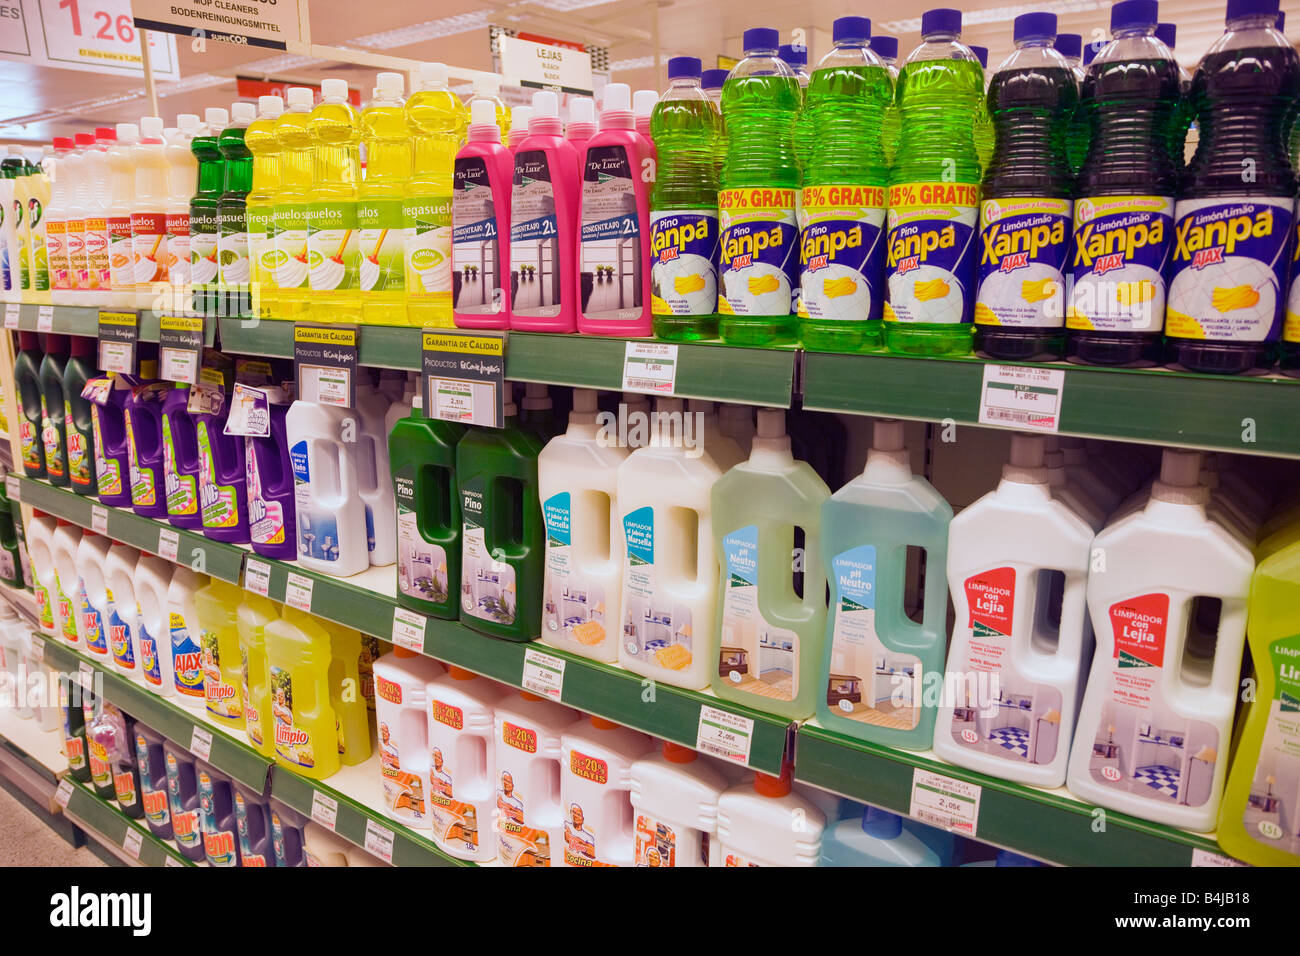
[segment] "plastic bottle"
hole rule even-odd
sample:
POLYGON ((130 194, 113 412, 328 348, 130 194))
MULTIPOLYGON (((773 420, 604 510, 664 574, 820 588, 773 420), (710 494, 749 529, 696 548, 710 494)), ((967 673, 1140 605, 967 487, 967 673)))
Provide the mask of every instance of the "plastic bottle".
POLYGON ((272 796, 270 803, 270 818, 272 845, 276 867, 306 867, 308 864, 304 853, 305 829, 313 825, 308 817, 299 814, 287 805, 272 796))
MULTIPOLYGON (((1196 139, 1189 125, 1194 123, 1193 105, 1190 93, 1192 76, 1182 64, 1175 59, 1178 70, 1180 83, 1180 98, 1174 113, 1174 119, 1171 125, 1169 146, 1171 159, 1181 174, 1184 170, 1187 150, 1189 145, 1194 153, 1196 139)), ((1173 53, 1176 45, 1177 25, 1172 23, 1158 23, 1154 35, 1173 53)), ((1265 22, 1270 26, 1275 22, 1272 18, 1265 22)), ((1180 177, 1180 193, 1185 186, 1180 177)))
POLYGON ((200 462, 196 432, 196 418, 188 412, 191 390, 189 386, 178 384, 171 389, 163 400, 161 409, 162 431, 163 469, 168 519, 174 526, 187 529, 198 529, 202 527, 202 511, 200 506, 199 485, 200 462))
POLYGON ((50 180, 49 199, 43 210, 43 222, 46 233, 46 252, 52 301, 68 305, 71 298, 71 270, 66 239, 67 222, 71 193, 75 191, 76 177, 71 160, 74 143, 72 137, 55 136, 52 141, 53 157, 46 165, 46 172, 50 180))
POLYGON ((833 867, 936 867, 942 865, 939 855, 919 837, 903 827, 903 819, 897 815, 871 806, 864 806, 861 816, 850 817, 829 825, 823 835, 819 865, 833 867))
POLYGON ((156 638, 159 653, 164 655, 170 652, 173 669, 173 679, 177 703, 194 710, 203 710, 205 706, 205 681, 203 663, 202 626, 199 617, 197 594, 208 582, 207 577, 196 573, 185 566, 177 566, 172 572, 165 598, 166 634, 156 638))
POLYGON ((509 696, 497 702, 493 712, 495 758, 498 860, 505 866, 550 866, 554 857, 564 851, 564 811, 561 801, 562 754, 561 733, 579 717, 575 711, 522 690, 518 696, 509 696))
MULTIPOLYGON (((1083 44, 1081 35, 1074 33, 1058 33, 1053 43, 1053 47, 1065 60, 1076 80, 1076 87, 1081 87, 1085 75, 1081 62, 1083 44)), ((1072 157, 1071 162, 1072 169, 1078 169, 1072 157)))
POLYGON ((1068 127, 1076 107, 1077 89, 1068 63, 1052 46, 1056 28, 1055 14, 1023 14, 1015 19, 1015 52, 1003 62, 991 80, 989 98, 996 145, 983 177, 980 226, 979 283, 975 312, 977 352, 998 360, 1049 360, 1061 356, 1064 332, 1066 279, 1071 229, 1073 179, 1066 150, 1068 127))
POLYGON ((1057 450, 1044 454, 1044 466, 1047 470, 1048 485, 1053 498, 1059 500, 1078 515, 1095 532, 1105 525, 1106 515, 1094 499, 1075 482, 1070 479, 1066 471, 1063 451, 1057 450))
POLYGON ((302 829, 303 837, 302 851, 305 867, 343 867, 349 865, 349 855, 355 846, 322 826, 308 819, 302 829))
POLYGON ((210 867, 236 867, 240 865, 240 853, 233 787, 231 780, 204 761, 196 759, 195 764, 204 855, 210 867))
POLYGON ((510 114, 511 118, 509 123, 510 129, 508 135, 504 135, 504 140, 512 154, 516 151, 519 144, 528 136, 533 110, 532 106, 516 106, 511 108, 510 114))
POLYGON ((466 108, 447 86, 447 67, 439 63, 425 63, 420 66, 419 85, 406 104, 406 120, 413 141, 413 165, 404 200, 404 221, 407 232, 405 281, 408 298, 407 313, 410 324, 422 327, 452 327, 452 226, 455 158, 468 120, 466 108))
POLYGON ((83 648, 85 636, 81 618, 81 608, 84 592, 77 563, 77 550, 83 533, 82 529, 62 519, 57 519, 57 527, 51 539, 51 549, 58 582, 55 611, 55 621, 60 635, 65 642, 77 648, 83 648))
POLYGON ((65 402, 63 380, 69 353, 69 341, 67 336, 50 334, 45 337, 44 354, 39 367, 42 419, 41 437, 43 445, 47 480, 57 487, 66 487, 71 483, 68 475, 65 402))
POLYGON ((591 97, 573 96, 568 101, 568 119, 565 125, 565 139, 572 143, 577 153, 581 169, 585 167, 585 144, 597 131, 595 104, 591 97))
POLYGON ((431 827, 426 789, 429 779, 429 725, 427 713, 427 685, 444 671, 439 662, 402 647, 395 648, 374 662, 380 771, 383 787, 383 811, 389 816, 417 830, 431 827))
POLYGON ((202 122, 197 114, 180 114, 177 118, 178 130, 166 139, 164 151, 169 167, 165 225, 167 234, 168 304, 165 309, 188 313, 193 309, 193 291, 191 281, 190 203, 195 191, 198 163, 192 147, 194 137, 202 133, 202 122))
POLYGON ((106 604, 103 625, 107 635, 110 653, 119 673, 140 683, 144 683, 140 637, 140 615, 133 582, 135 568, 139 559, 139 552, 122 542, 112 542, 104 561, 102 573, 106 604))
POLYGON ((948 575, 956 614, 946 673, 966 675, 962 694, 944 701, 938 712, 934 751, 949 762, 1015 781, 1051 788, 1062 785, 1091 642, 1084 606, 1094 529, 1050 493, 1041 436, 1013 435, 1010 458, 998 487, 953 518, 949 539, 948 575))
POLYGON ((637 842, 633 808, 630 797, 632 763, 650 750, 651 739, 646 735, 593 715, 565 729, 561 738, 560 802, 564 816, 562 864, 571 867, 630 866, 635 864, 637 842))
POLYGON ((348 101, 349 92, 346 79, 325 79, 321 83, 322 101, 310 113, 307 124, 313 148, 313 178, 307 194, 307 255, 310 317, 315 321, 357 323, 361 321, 360 256, 357 228, 357 190, 361 179, 359 147, 361 136, 360 117, 348 101))
POLYGON ((1285 309, 1281 295, 1288 279, 1285 248, 1291 239, 1293 200, 1300 183, 1289 163, 1282 130, 1300 95, 1300 59, 1289 41, 1274 27, 1278 6, 1270 0, 1232 0, 1227 5, 1226 28, 1198 65, 1189 94, 1198 127, 1204 133, 1183 177, 1174 216, 1174 237, 1187 239, 1173 243, 1165 327, 1168 360, 1189 371, 1238 373, 1271 367, 1285 309), (1243 163, 1253 163, 1253 177, 1243 178, 1243 163))
POLYGON ((138 309, 152 309, 157 293, 154 283, 166 283, 168 276, 168 261, 166 217, 170 186, 169 179, 169 165, 165 153, 163 119, 148 115, 140 120, 140 141, 131 148, 131 159, 134 166, 134 196, 131 212, 133 274, 135 285, 134 305, 138 309))
POLYGON ((453 316, 458 328, 508 328, 510 312, 510 205, 514 159, 500 140, 500 132, 493 115, 494 104, 487 100, 472 101, 468 139, 455 158, 452 206, 452 264, 454 293, 453 316))
POLYGON ((225 427, 229 416, 230 406, 224 400, 219 413, 195 412, 191 415, 195 436, 197 457, 198 499, 204 535, 213 540, 242 544, 250 541, 245 439, 242 435, 226 435, 225 427))
POLYGON ((167 508, 164 469, 164 446, 162 432, 162 401, 170 390, 166 384, 155 383, 133 387, 123 409, 128 449, 128 477, 130 482, 132 507, 137 514, 147 517, 163 517, 167 515, 167 508))
POLYGON ((97 795, 106 800, 117 800, 120 809, 126 816, 139 819, 143 816, 139 795, 139 784, 130 747, 133 737, 132 722, 114 705, 102 699, 95 699, 93 715, 87 715, 85 732, 91 770, 91 780, 97 795))
POLYGON ((287 444, 287 404, 271 403, 268 409, 270 419, 269 436, 244 436, 245 458, 245 477, 248 499, 249 532, 252 550, 260 555, 291 561, 297 552, 294 478, 287 444))
POLYGON ((271 693, 271 720, 267 725, 273 732, 277 762, 308 778, 323 779, 338 770, 341 760, 338 746, 339 718, 332 705, 329 673, 332 657, 330 634, 317 618, 285 606, 282 617, 268 622, 264 627, 271 693))
POLYGON ((40 367, 43 357, 38 333, 19 331, 18 336, 18 349, 14 370, 14 381, 19 414, 18 423, 20 453, 23 472, 28 478, 43 478, 47 477, 44 447, 44 399, 40 378, 40 367))
POLYGON ((83 533, 75 551, 74 566, 69 572, 77 575, 75 603, 82 646, 93 658, 108 659, 110 655, 110 632, 111 606, 105 572, 108 552, 112 543, 107 537, 87 531, 83 533))
POLYGON ((258 97, 258 117, 245 132, 245 144, 253 159, 251 186, 245 198, 245 211, 248 230, 248 249, 251 280, 252 314, 260 318, 274 318, 279 310, 279 295, 275 277, 277 265, 274 218, 274 202, 280 187, 280 145, 276 135, 276 125, 284 110, 284 101, 279 95, 258 97))
POLYGON ((82 495, 92 495, 98 492, 94 436, 90 401, 81 395, 87 381, 97 373, 96 339, 80 336, 71 339, 71 353, 64 367, 62 383, 68 483, 73 491, 82 495))
POLYGON ((37 625, 42 634, 54 636, 59 632, 56 618, 59 589, 53 554, 52 539, 57 526, 55 518, 33 510, 28 532, 30 558, 32 566, 33 584, 32 588, 37 606, 37 625))
POLYGON ((661 752, 655 752, 633 761, 630 772, 630 799, 634 814, 635 844, 634 865, 648 867, 682 867, 715 866, 720 864, 719 844, 716 837, 718 801, 729 785, 727 778, 712 764, 687 747, 665 740, 661 752))
POLYGON ((143 553, 137 563, 132 581, 139 612, 140 633, 139 644, 141 675, 148 690, 170 700, 176 696, 174 659, 171 652, 170 633, 170 620, 167 610, 167 593, 173 572, 173 565, 161 558, 143 553))
POLYGON ((244 867, 271 867, 277 865, 274 850, 270 800, 262 794, 236 781, 233 785, 233 800, 239 851, 239 866, 244 867))
POLYGON ((243 728, 245 724, 243 709, 243 677, 237 618, 243 592, 238 586, 212 577, 194 596, 201 657, 205 705, 210 718, 227 727, 243 728))
POLYGON ((394 563, 397 555, 396 532, 396 504, 390 477, 391 473, 385 417, 390 405, 389 399, 369 385, 360 385, 357 391, 357 409, 360 420, 360 429, 354 437, 358 475, 358 494, 364 504, 369 563, 373 566, 386 566, 394 563))
POLYGON ((806 133, 800 240, 801 292, 799 319, 799 340, 809 349, 850 352, 880 347, 885 281, 885 195, 889 174, 883 149, 882 123, 893 94, 892 81, 882 61, 867 46, 872 24, 865 17, 839 17, 833 25, 834 46, 818 64, 809 84, 801 124, 806 133))
POLYGON ((115 798, 120 809, 129 817, 135 819, 145 819, 145 812, 142 799, 142 784, 135 749, 135 721, 119 712, 120 722, 115 721, 113 745, 109 750, 115 798))
MULTIPOLYGON (((492 103, 496 122, 499 128, 501 142, 507 142, 513 128, 511 110, 499 95, 501 77, 495 74, 482 73, 474 76, 471 99, 466 106, 467 112, 472 110, 472 102, 479 100, 486 100, 492 103)), ((464 120, 469 121, 468 115, 464 120)))
POLYGON ((744 32, 745 57, 730 71, 722 93, 722 109, 727 131, 726 158, 722 168, 719 193, 720 229, 719 291, 720 333, 725 343, 745 345, 772 345, 793 341, 795 332, 794 304, 797 298, 798 229, 795 201, 801 183, 793 131, 803 97, 793 72, 777 57, 779 34, 775 29, 755 28, 744 32))
POLYGON ((788 763, 779 777, 756 772, 752 783, 735 786, 723 792, 718 801, 718 837, 721 865, 731 867, 766 866, 818 866, 826 820, 821 810, 804 797, 791 791, 792 768, 788 763), (802 826, 792 827, 789 822, 796 817, 802 821, 802 826))
POLYGON ((269 599, 246 592, 236 611, 236 625, 239 647, 239 684, 243 707, 244 728, 251 746, 265 757, 275 756, 275 744, 271 719, 271 689, 265 630, 266 626, 280 617, 277 605, 269 599))
MULTIPOLYGON (((575 147, 563 138, 556 94, 546 90, 535 93, 528 135, 511 149, 516 154, 511 202, 511 328, 516 330, 573 333, 579 306, 578 271, 572 258, 578 249, 579 201, 582 186, 575 147)), ((587 143, 588 156, 593 144, 587 143)))
POLYGON ((203 823, 200 817, 200 798, 196 759, 184 748, 169 739, 164 743, 164 760, 173 837, 181 854, 186 858, 196 862, 204 859, 204 844, 203 823))
POLYGON ((962 20, 960 11, 942 8, 926 11, 922 17, 922 43, 909 55, 897 82, 895 100, 900 120, 900 135, 890 176, 887 261, 889 300, 884 311, 884 340, 890 351, 907 354, 960 355, 970 352, 977 271, 980 166, 974 129, 983 108, 983 71, 973 52, 960 39, 962 20))
POLYGON ((305 87, 289 87, 286 92, 287 109, 275 122, 275 137, 280 153, 280 183, 273 200, 272 225, 275 235, 275 282, 278 289, 279 318, 291 320, 302 317, 306 310, 309 295, 307 239, 308 235, 307 212, 308 194, 315 181, 313 147, 308 122, 314 99, 314 91, 305 87))
POLYGON ((169 804, 165 753, 166 739, 160 734, 137 721, 133 727, 135 756, 140 785, 140 801, 146 825, 154 836, 163 840, 172 840, 173 832, 169 804))
MULTIPOLYGON (((655 149, 651 131, 651 120, 654 108, 658 101, 659 96, 656 90, 643 89, 634 91, 632 98, 632 109, 635 116, 635 127, 637 131, 646 141, 650 148, 653 157, 655 149)), ((606 95, 609 90, 606 86, 606 95)))
POLYGON ((90 278, 86 247, 86 226, 90 188, 89 178, 91 173, 89 159, 95 143, 95 136, 90 133, 77 133, 74 138, 76 148, 69 158, 73 179, 67 210, 65 241, 69 267, 69 281, 72 294, 68 301, 74 304, 93 304, 90 295, 90 278))
POLYGON ((0 580, 16 589, 21 589, 25 587, 24 565, 26 558, 25 550, 22 548, 20 534, 14 519, 14 508, 7 496, 0 496, 0 580))
POLYGON ((443 851, 455 857, 484 863, 498 859, 494 719, 494 708, 503 696, 501 686, 456 667, 448 666, 446 675, 437 677, 428 684, 429 810, 434 839, 443 851))
POLYGON ((369 558, 364 503, 360 500, 356 442, 342 439, 346 420, 355 424, 349 409, 296 401, 286 415, 286 436, 295 486, 295 512, 299 562, 309 569, 342 577, 349 576, 369 567, 369 558))
POLYGON ((107 148, 107 159, 110 188, 110 199, 106 216, 110 297, 110 305, 116 308, 135 309, 134 262, 130 216, 134 202, 134 164, 131 153, 139 138, 138 125, 131 123, 116 124, 114 143, 107 148))
POLYGON ((1153 36, 1158 12, 1155 0, 1120 0, 1111 9, 1111 39, 1088 67, 1079 102, 1090 147, 1077 177, 1071 298, 1067 299, 1067 357, 1078 363, 1119 366, 1151 365, 1161 359, 1160 332, 1165 315, 1165 271, 1173 245, 1174 209, 1177 169, 1169 154, 1167 136, 1179 98, 1179 71, 1166 46, 1153 36))
POLYGON ((232 104, 230 125, 221 131, 217 146, 222 156, 222 184, 217 206, 218 232, 218 289, 223 298, 223 315, 251 315, 249 238, 246 214, 246 197, 252 185, 253 159, 245 141, 246 129, 257 117, 257 110, 251 103, 237 102, 232 104))
POLYGON ((1089 576, 1088 599, 1097 645, 1070 758, 1067 786, 1080 799, 1147 819, 1200 831, 1210 831, 1218 818, 1243 649, 1246 608, 1254 562, 1248 548, 1204 514, 1210 490, 1197 484, 1200 453, 1165 449, 1160 477, 1145 508, 1109 525, 1094 539, 1093 550, 1103 549, 1107 557, 1107 573, 1089 576))
POLYGON ((538 496, 538 456, 544 446, 535 433, 520 426, 513 402, 505 404, 503 429, 473 428, 457 443, 456 468, 462 521, 461 592, 461 621, 476 630, 509 640, 528 641, 540 635, 545 532, 538 496))
POLYGON ((15 224, 21 217, 15 203, 15 193, 18 171, 21 167, 18 147, 10 146, 6 157, 0 161, 0 279, 3 285, 3 298, 6 303, 21 301, 21 283, 18 266, 19 244, 15 224))
POLYGON ((412 147, 404 106, 404 78, 401 73, 378 73, 373 99, 361 114, 360 120, 366 155, 366 175, 358 190, 358 221, 360 248, 360 285, 362 296, 362 321, 367 324, 388 325, 406 325, 405 248, 408 235, 403 216, 403 195, 411 175, 412 147))
POLYGON ((29 242, 28 247, 28 266, 32 301, 38 304, 50 303, 50 274, 47 247, 47 224, 44 212, 50 200, 51 186, 49 171, 51 167, 52 149, 40 165, 32 164, 27 178, 26 205, 29 242))

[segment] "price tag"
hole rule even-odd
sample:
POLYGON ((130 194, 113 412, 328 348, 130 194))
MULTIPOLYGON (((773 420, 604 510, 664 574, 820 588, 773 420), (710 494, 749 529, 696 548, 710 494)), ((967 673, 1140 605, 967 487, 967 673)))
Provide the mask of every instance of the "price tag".
POLYGON ((159 348, 160 377, 166 380, 188 384, 197 384, 202 361, 202 353, 205 339, 203 317, 165 316, 160 317, 159 348))
POLYGON ((123 374, 134 374, 138 335, 138 312, 122 312, 100 311, 98 322, 98 348, 99 368, 105 372, 115 372, 123 374))
POLYGON ((394 608, 391 641, 395 645, 420 653, 423 652, 426 621, 424 616, 404 608, 394 608))
POLYGON ((1193 848, 1191 867, 1213 867, 1220 868, 1243 867, 1248 865, 1244 863, 1221 854, 1197 848, 1193 848))
POLYGON ((391 864, 393 855, 394 831, 378 823, 372 819, 367 819, 364 847, 370 853, 386 862, 391 864))
POLYGON ((158 554, 166 560, 173 561, 177 559, 179 544, 179 535, 177 531, 172 529, 161 529, 159 535, 158 554))
POLYGON ((184 868, 185 864, 179 859, 168 854, 165 858, 164 867, 171 867, 184 868))
POLYGON ((45 642, 43 638, 34 635, 30 638, 31 658, 35 663, 40 664, 44 662, 45 646, 45 642))
POLYGON ((290 571, 287 579, 285 599, 285 603, 293 607, 306 612, 311 612, 313 585, 312 579, 290 571))
POLYGON ((562 658, 541 652, 530 647, 525 652, 521 685, 523 689, 557 702, 561 702, 566 661, 562 658))
POLYGON ((626 345, 623 372, 622 391, 670 396, 674 393, 678 359, 678 345, 668 344, 628 341, 626 345))
POLYGON ((100 534, 107 535, 108 519, 108 511, 106 507, 97 505, 92 505, 92 529, 95 533, 100 534))
POLYGON ((245 561, 245 570, 244 583, 245 589, 264 596, 269 596, 271 564, 250 558, 245 561))
POLYGON ((11 502, 21 501, 21 486, 18 475, 10 474, 5 477, 5 487, 6 495, 11 502))
POLYGON ((126 853, 134 859, 139 858, 143 842, 143 833, 139 830, 132 826, 128 826, 123 842, 123 848, 126 853))
POLYGON ((335 830, 337 820, 338 804, 335 799, 319 791, 314 791, 310 814, 312 820, 331 831, 335 830))
POLYGON ((696 750, 742 766, 749 764, 755 720, 710 706, 702 705, 700 711, 697 733, 696 750))
POLYGON ((51 332, 53 328, 54 309, 53 305, 41 305, 38 311, 37 332, 51 332))
POLYGON ((5 316, 5 328, 9 330, 18 330, 21 312, 21 307, 19 303, 10 303, 6 305, 5 316))
POLYGON ((979 423, 984 424, 1051 433, 1058 432, 1065 377, 1065 370, 1003 365, 985 364, 979 408, 979 423))
POLYGON ((357 328, 346 326, 294 326, 294 357, 299 397, 304 401, 349 408, 355 407, 355 388, 359 337, 357 328))
POLYGON ((505 383, 506 334, 497 332, 427 331, 423 333, 422 371, 424 383, 422 406, 429 418, 492 427, 501 427, 504 421, 503 408, 508 394, 505 383))
POLYGON ((205 761, 210 759, 213 736, 211 732, 204 727, 194 726, 189 747, 190 752, 205 761))
POLYGON ((909 815, 925 823, 972 838, 976 836, 982 787, 916 767, 914 773, 909 815))
POLYGON ((55 802, 62 808, 66 809, 73 793, 76 788, 70 778, 64 778, 60 783, 54 795, 55 802))

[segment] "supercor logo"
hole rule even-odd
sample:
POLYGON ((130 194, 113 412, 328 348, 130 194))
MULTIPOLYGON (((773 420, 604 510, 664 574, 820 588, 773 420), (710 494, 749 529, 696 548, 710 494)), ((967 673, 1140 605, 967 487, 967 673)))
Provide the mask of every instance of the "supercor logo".
POLYGON ((1194 269, 1221 262, 1235 251, 1238 243, 1253 239, 1266 239, 1274 234, 1273 206, 1261 206, 1253 213, 1248 209, 1237 208, 1218 219, 1198 223, 1196 215, 1189 215, 1180 222, 1175 230, 1175 259, 1189 261, 1194 269))
POLYGON ((50 926, 57 928, 127 928, 137 937, 148 936, 151 932, 152 897, 150 893, 109 893, 81 892, 79 886, 73 885, 67 893, 55 893, 50 899, 50 926))

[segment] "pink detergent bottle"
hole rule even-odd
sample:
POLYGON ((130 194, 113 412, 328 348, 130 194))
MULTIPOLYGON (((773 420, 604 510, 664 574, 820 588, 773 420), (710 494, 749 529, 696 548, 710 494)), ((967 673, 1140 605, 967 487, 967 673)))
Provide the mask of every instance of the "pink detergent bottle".
POLYGON ((508 148, 502 144, 493 101, 484 99, 471 101, 471 122, 466 143, 455 159, 452 214, 453 314, 455 324, 462 328, 506 329, 510 327, 510 248, 507 240, 511 226, 510 205, 514 160, 508 148))
POLYGON ((511 205, 510 282, 511 330, 568 333, 576 330, 577 297, 574 255, 576 249, 579 182, 577 155, 574 145, 563 138, 556 93, 546 90, 535 93, 528 134, 515 149, 511 205))
POLYGON ((565 138, 574 145, 577 152, 580 170, 584 168, 586 144, 597 131, 594 101, 589 97, 571 97, 569 101, 569 119, 565 127, 565 138))
POLYGON ((580 333, 636 337, 652 335, 649 260, 649 183, 642 173, 653 168, 652 150, 646 139, 636 131, 628 84, 606 84, 599 130, 586 144, 580 203, 579 287, 581 306, 577 322, 580 333))

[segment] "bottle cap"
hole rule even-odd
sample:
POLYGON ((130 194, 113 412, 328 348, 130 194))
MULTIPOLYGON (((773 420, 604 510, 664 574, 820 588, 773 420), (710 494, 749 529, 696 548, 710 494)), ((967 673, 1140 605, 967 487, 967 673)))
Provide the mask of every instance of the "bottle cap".
POLYGON ((1154 28, 1158 21, 1158 0, 1118 0, 1111 8, 1110 28, 1112 33, 1117 31, 1146 28, 1154 28))
MULTIPOLYGON (((1170 23, 1158 23, 1155 32, 1155 37, 1165 44, 1171 51, 1175 48, 1177 29, 1176 24, 1170 23)), ((1231 9, 1231 3, 1228 8, 1231 9)))
POLYGON ((478 676, 473 672, 450 664, 446 664, 447 675, 455 680, 462 681, 474 680, 478 676))
POLYGON ((161 139, 164 131, 164 123, 161 117, 153 116, 141 117, 140 126, 140 133, 142 138, 157 139, 161 139))
MULTIPOLYGON (((418 81, 422 89, 440 89, 446 87, 448 82, 448 68, 446 64, 437 62, 427 62, 419 64, 418 73, 418 81)), ((475 92, 478 92, 477 81, 475 87, 475 92)))
POLYGON ((1062 33, 1055 35, 1054 48, 1065 57, 1069 59, 1080 59, 1082 49, 1082 38, 1080 34, 1066 33, 1062 33))
POLYGON ((283 98, 277 95, 264 95, 258 97, 258 113, 261 118, 273 119, 278 117, 284 113, 284 102, 283 98))
POLYGON ((889 61, 896 60, 898 53, 898 38, 890 35, 874 35, 869 42, 869 48, 883 59, 889 61))
POLYGON ((872 450, 892 452, 905 450, 905 442, 904 423, 897 420, 877 420, 874 424, 873 429, 872 450))
POLYGON ((742 43, 745 55, 758 51, 777 51, 780 45, 779 36, 779 31, 775 29, 758 27, 744 30, 742 43))
POLYGON ((658 93, 653 90, 636 90, 633 96, 633 111, 638 118, 651 116, 653 110, 659 99, 658 93))
POLYGON ((526 383, 525 394, 522 403, 523 409, 538 409, 553 408, 553 403, 546 385, 539 383, 526 383))
POLYGON ((602 107, 602 113, 613 112, 624 112, 631 110, 631 90, 629 85, 624 83, 610 83, 605 85, 602 107))
POLYGON ((591 389, 574 389, 572 396, 573 403, 569 418, 570 422, 576 424, 591 424, 595 422, 598 409, 598 405, 596 392, 591 389))
POLYGON ((310 110, 314 104, 315 94, 312 89, 305 87, 289 87, 286 91, 286 100, 288 108, 295 111, 310 110))
POLYGON ((473 90, 475 94, 487 94, 494 95, 499 91, 501 84, 501 77, 496 74, 481 74, 475 77, 473 84, 473 90))
POLYGON ((338 78, 327 78, 321 82, 322 101, 331 101, 337 103, 347 102, 349 97, 349 88, 346 80, 338 78))
POLYGON ((976 56, 982 67, 987 69, 989 52, 986 47, 976 45, 972 45, 968 47, 976 56))
POLYGON ((1211 490, 1199 483, 1202 459, 1201 452, 1183 449, 1167 448, 1163 451, 1159 478, 1152 484, 1151 497, 1158 500, 1186 504, 1205 504, 1209 499, 1211 490))
POLYGON ((75 134, 74 140, 77 147, 81 147, 94 145, 95 141, 95 136, 91 133, 82 133, 80 132, 75 134))
POLYGON ((208 129, 214 131, 219 131, 225 129, 229 123, 229 115, 226 109, 222 108, 207 108, 204 113, 204 122, 208 129))
POLYGON ((1044 465, 1045 443, 1042 436, 1034 435, 1015 434, 1012 436, 1009 462, 1003 466, 1002 476, 1003 480, 1026 484, 1046 484, 1048 479, 1047 471, 1044 465))
POLYGON ((786 436, 785 410, 776 408, 759 408, 757 412, 755 438, 760 439, 776 439, 786 436))
POLYGON ((471 125, 496 127, 496 105, 493 101, 485 99, 471 100, 470 108, 471 116, 471 125))
POLYGON ((111 141, 116 140, 116 130, 111 127, 96 127, 94 133, 96 140, 111 141))
POLYGON ((1082 61, 1082 65, 1086 67, 1091 64, 1104 45, 1100 45, 1096 43, 1089 43, 1083 48, 1082 61))
POLYGON ((129 144, 137 141, 139 137, 139 130, 137 124, 131 123, 118 123, 115 128, 115 137, 116 141, 129 144))
MULTIPOLYGON (((1246 16, 1269 16, 1276 15, 1279 11, 1279 5, 1278 0, 1228 0, 1225 19, 1227 21, 1246 16)), ((1165 24, 1160 24, 1157 28, 1157 36, 1160 36, 1160 29, 1165 24)), ((1167 46, 1173 49, 1173 42, 1165 41, 1167 46)), ((1170 29, 1173 30, 1173 25, 1169 24, 1170 29)))
POLYGON ((762 796, 777 798, 788 795, 791 791, 792 765, 787 763, 783 767, 780 776, 775 776, 759 772, 755 773, 754 790, 762 796))
POLYGON ((922 12, 921 33, 923 37, 939 34, 948 34, 959 35, 962 27, 962 14, 959 10, 948 8, 939 8, 922 12))
POLYGON ((595 103, 590 97, 572 97, 569 103, 569 123, 585 123, 590 124, 595 122, 595 103))
POLYGON ((511 131, 513 136, 516 130, 521 130, 526 133, 534 112, 532 106, 514 106, 511 111, 511 131))
POLYGON ((700 58, 688 56, 677 56, 669 58, 667 66, 667 73, 669 81, 680 78, 701 78, 702 62, 700 58))
POLYGON ((617 729, 620 725, 615 722, 592 714, 589 719, 592 727, 601 730, 606 730, 617 729))
POLYGON ((394 657, 406 659, 413 658, 419 656, 417 652, 411 649, 396 644, 393 648, 394 657))
POLYGON ((52 138, 52 144, 55 150, 69 150, 73 149, 75 144, 73 138, 62 136, 57 136, 52 138))
POLYGON ((379 72, 376 78, 376 89, 387 96, 402 98, 405 90, 405 78, 403 74, 395 72, 379 72))
MULTIPOLYGON (((538 119, 558 119, 559 115, 558 108, 558 98, 555 92, 548 90, 541 90, 533 93, 532 104, 533 114, 529 124, 538 119)), ((606 103, 608 104, 612 87, 621 86, 625 89, 629 89, 626 84, 609 84, 606 88, 606 103)))
POLYGON ((728 75, 729 71, 725 69, 712 69, 701 72, 701 85, 704 90, 720 90, 725 82, 728 75))
POLYGON ((1026 39, 1044 37, 1055 37, 1057 29, 1057 18, 1055 14, 1044 12, 1034 12, 1020 15, 1015 18, 1013 25, 1013 40, 1017 43, 1026 39))
POLYGON ((868 41, 871 37, 871 22, 869 18, 857 16, 846 16, 837 18, 833 22, 833 42, 837 44, 852 41, 868 41))
POLYGON ((252 103, 242 102, 237 102, 232 104, 231 111, 231 125, 234 127, 246 127, 256 120, 257 116, 257 112, 256 108, 252 103))
POLYGON ((666 740, 663 743, 663 755, 669 762, 681 764, 695 761, 698 757, 697 752, 686 746, 666 740))
POLYGON ((902 831, 902 821, 901 817, 888 811, 868 805, 864 807, 862 822, 862 828, 864 832, 871 836, 883 839, 893 839, 899 837, 902 831))
POLYGON ((1284 31, 1286 16, 1284 11, 1278 11, 1275 27, 1279 32, 1284 31))
POLYGON ((512 401, 504 403, 503 410, 503 418, 507 418, 516 417, 518 413, 517 405, 512 401))
POLYGON ((807 48, 801 45, 797 46, 790 44, 782 44, 778 49, 778 57, 793 68, 806 66, 808 61, 807 48))

